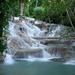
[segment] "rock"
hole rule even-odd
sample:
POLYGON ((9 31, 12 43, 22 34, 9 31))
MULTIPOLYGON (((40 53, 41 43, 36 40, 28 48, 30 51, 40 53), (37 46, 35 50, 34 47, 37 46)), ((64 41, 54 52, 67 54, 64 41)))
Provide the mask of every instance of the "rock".
POLYGON ((42 21, 35 21, 34 24, 37 25, 42 25, 42 21))
POLYGON ((27 50, 21 51, 21 50, 16 52, 14 56, 14 58, 28 58, 28 56, 31 56, 35 58, 35 57, 38 58, 43 57, 42 52, 42 50, 35 50, 37 49, 33 50, 29 49, 31 50, 27 50))
POLYGON ((14 56, 12 57, 14 58, 18 58, 16 59, 21 58, 28 58, 28 55, 26 53, 22 52, 16 52, 14 56))
POLYGON ((38 26, 39 28, 43 30, 47 30, 49 28, 47 27, 51 25, 50 24, 45 22, 36 20, 34 23, 34 25, 38 26))
POLYGON ((30 23, 34 23, 35 21, 35 19, 34 18, 26 17, 25 16, 25 20, 29 21, 30 23))
POLYGON ((71 45, 74 51, 75 51, 75 43, 74 41, 71 45))
POLYGON ((14 20, 19 20, 21 18, 17 17, 14 17, 14 20))
POLYGON ((73 41, 72 46, 75 47, 75 42, 74 43, 73 41))
POLYGON ((63 44, 70 46, 72 43, 72 41, 70 40, 65 40, 64 39, 63 44))
POLYGON ((42 51, 40 50, 41 51, 31 52, 28 54, 36 58, 40 58, 43 57, 42 51))
POLYGON ((55 59, 50 59, 54 62, 61 62, 61 63, 65 62, 65 59, 63 58, 59 58, 55 59))
POLYGON ((67 53, 68 55, 68 49, 63 47, 54 47, 56 48, 52 47, 54 48, 49 48, 48 51, 51 55, 53 54, 56 55, 60 55, 63 59, 66 55, 67 53))
POLYGON ((68 34, 72 37, 75 37, 75 32, 72 32, 68 34))
POLYGON ((17 51, 16 50, 24 48, 27 48, 32 47, 22 39, 21 39, 17 37, 11 37, 10 40, 7 41, 7 46, 9 51, 7 51, 11 54, 15 54, 13 53, 17 51))

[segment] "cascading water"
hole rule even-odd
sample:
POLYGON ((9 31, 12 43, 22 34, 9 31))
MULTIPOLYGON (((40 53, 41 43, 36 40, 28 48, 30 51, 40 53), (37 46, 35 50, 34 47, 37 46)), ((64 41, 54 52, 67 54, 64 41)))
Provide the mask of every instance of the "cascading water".
POLYGON ((9 64, 10 65, 14 63, 14 60, 12 59, 12 55, 6 53, 6 55, 4 61, 5 64, 9 64))
MULTIPOLYGON (((6 52, 5 63, 9 63, 9 65, 12 61, 13 63, 12 54, 14 57, 16 53, 16 52, 20 51, 21 53, 22 50, 26 50, 27 51, 26 49, 30 49, 30 50, 29 54, 31 52, 32 54, 31 49, 31 48, 36 50, 37 49, 41 48, 39 49, 42 50, 42 54, 41 52, 42 57, 41 58, 37 57, 37 58, 33 55, 28 54, 28 57, 26 58, 24 58, 24 60, 33 61, 48 61, 49 59, 56 58, 56 56, 51 57, 53 56, 49 55, 51 54, 49 53, 44 49, 48 46, 46 46, 40 43, 40 41, 38 41, 32 38, 32 37, 36 36, 36 37, 44 35, 44 31, 43 31, 39 28, 38 27, 33 25, 30 23, 23 20, 22 22, 18 21, 19 22, 13 22, 9 21, 9 26, 8 30, 9 34, 7 38, 7 46, 8 50, 7 48, 8 52, 7 54, 6 52), (11 55, 9 55, 10 53, 11 55)), ((55 34, 55 31, 54 30, 52 34, 54 34, 50 36, 56 35, 55 34)), ((59 30, 59 27, 56 29, 59 30)))
MULTIPOLYGON (((52 31, 50 26, 49 31, 49 36, 52 37, 56 36, 60 37, 61 36, 57 34, 61 31, 61 27, 60 26, 56 26, 58 27, 55 27, 52 31)), ((54 26, 53 25, 53 27, 54 27, 54 26)))

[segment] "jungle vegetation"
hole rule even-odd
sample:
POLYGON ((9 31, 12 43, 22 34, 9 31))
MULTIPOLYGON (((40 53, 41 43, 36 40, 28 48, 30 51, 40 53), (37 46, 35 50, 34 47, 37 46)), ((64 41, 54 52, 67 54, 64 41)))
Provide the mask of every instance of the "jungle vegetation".
MULTIPOLYGON (((72 27, 73 31, 75 28, 74 29, 75 19, 75 0, 0 0, 0 38, 1 38, 3 33, 3 29, 7 24, 8 20, 10 17, 11 16, 26 16, 36 18, 36 19, 51 23, 60 24, 72 27)), ((3 48, 2 41, 1 39, 0 41, 0 49, 1 49, 3 48)))

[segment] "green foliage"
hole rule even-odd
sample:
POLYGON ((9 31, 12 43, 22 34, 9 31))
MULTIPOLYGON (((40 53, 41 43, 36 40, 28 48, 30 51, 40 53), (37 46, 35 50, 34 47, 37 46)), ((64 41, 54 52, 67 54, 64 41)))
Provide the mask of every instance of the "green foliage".
MULTIPOLYGON (((25 7, 24 10, 24 15, 34 17, 37 19, 43 20, 49 22, 55 23, 59 23, 67 25, 71 25, 70 24, 69 20, 67 16, 66 9, 68 9, 69 13, 73 23, 75 24, 75 20, 74 22, 75 18, 74 19, 75 15, 75 0, 24 0, 25 7)), ((0 10, 1 8, 0 14, 2 11, 2 16, 4 13, 4 17, 2 18, 6 18, 10 16, 10 15, 19 16, 19 12, 20 14, 19 9, 20 11, 19 6, 19 1, 21 0, 2 0, 2 2, 0 4, 0 10)))
POLYGON ((45 11, 43 7, 35 7, 33 11, 33 14, 36 19, 38 19, 42 20, 43 19, 44 11, 45 11))
MULTIPOLYGON (((69 19, 70 16, 70 18, 74 26, 75 22, 75 0, 24 0, 25 7, 24 10, 24 17, 25 15, 31 17, 35 17, 36 19, 43 20, 47 22, 61 24, 71 26, 69 19), (68 11, 69 16, 68 18, 68 16, 66 10, 68 11)), ((21 0, 0 0, 1 1, 0 4, 0 26, 1 24, 0 29, 0 37, 2 37, 3 29, 5 26, 6 25, 7 25, 8 18, 12 15, 15 16, 19 16, 20 11, 19 4, 20 6, 19 1, 21 0)), ((2 45, 0 41, 0 45, 2 48, 1 44, 2 45)))
POLYGON ((0 5, 0 52, 2 52, 4 47, 3 45, 3 41, 1 40, 3 31, 3 27, 4 27, 7 19, 6 19, 8 15, 7 13, 8 11, 7 10, 8 8, 4 6, 7 4, 5 0, 1 0, 0 5))
POLYGON ((4 49, 5 47, 3 44, 3 40, 1 40, 1 39, 3 36, 3 28, 5 28, 6 24, 7 26, 8 20, 12 14, 14 16, 19 16, 19 0, 0 0, 0 49, 1 53, 4 49))

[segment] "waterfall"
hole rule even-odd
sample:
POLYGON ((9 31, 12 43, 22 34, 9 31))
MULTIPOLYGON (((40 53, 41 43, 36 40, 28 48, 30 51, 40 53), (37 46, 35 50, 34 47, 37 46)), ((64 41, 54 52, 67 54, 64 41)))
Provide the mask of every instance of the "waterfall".
POLYGON ((55 27, 55 26, 52 27, 54 28, 53 30, 51 26, 49 29, 49 36, 51 37, 55 37, 56 36, 60 37, 61 36, 57 34, 61 31, 61 27, 59 26, 55 27))
POLYGON ((49 53, 44 50, 43 51, 43 58, 50 58, 51 56, 49 53))
MULTIPOLYGON (((42 30, 38 27, 34 25, 33 25, 27 21, 26 21, 22 20, 24 21, 19 22, 21 21, 15 22, 13 22, 9 21, 9 28, 8 26, 9 35, 7 37, 7 45, 8 55, 6 52, 6 55, 5 60, 4 60, 7 65, 7 63, 11 64, 15 61, 11 58, 14 58, 11 56, 15 56, 16 51, 17 52, 22 52, 23 51, 27 52, 29 49, 29 53, 27 53, 28 58, 24 58, 23 60, 32 61, 49 61, 49 59, 57 58, 55 57, 57 56, 53 56, 44 49, 47 47, 47 46, 40 43, 40 41, 33 38, 31 37, 38 37, 43 35, 46 36, 44 31, 42 30), (29 55, 33 53, 37 54, 37 56, 41 55, 40 54, 39 52, 41 51, 42 49, 42 57, 39 58, 39 57, 36 58, 34 55, 29 55), (35 53, 36 50, 37 53, 35 53), (39 49, 41 50, 38 50, 39 49)), ((52 34, 50 34, 48 35, 53 37, 55 35, 56 31, 60 31, 60 27, 57 27, 56 30, 54 30, 53 29, 52 34)))

